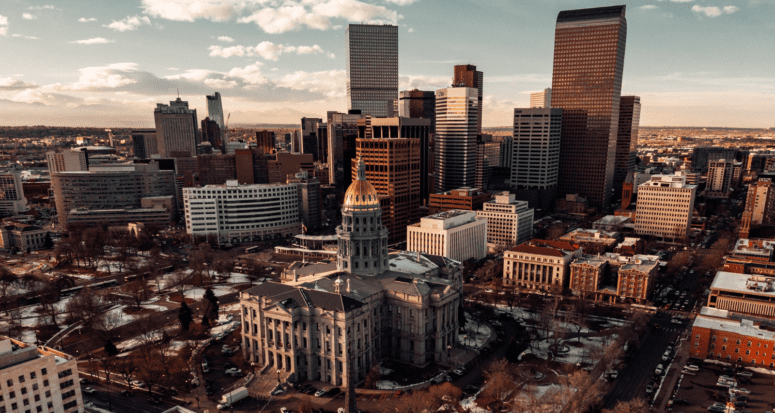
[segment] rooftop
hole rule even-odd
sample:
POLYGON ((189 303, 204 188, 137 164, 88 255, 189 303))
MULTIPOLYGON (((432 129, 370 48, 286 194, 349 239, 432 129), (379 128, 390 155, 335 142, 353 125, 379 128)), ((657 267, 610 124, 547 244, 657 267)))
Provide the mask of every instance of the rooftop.
POLYGON ((710 287, 711 290, 720 290, 760 295, 775 298, 775 277, 770 277, 721 271, 718 271, 710 287))
POLYGON ((424 217, 421 219, 429 219, 444 220, 473 213, 472 211, 462 210, 452 210, 448 211, 440 212, 436 214, 424 217))
POLYGON ((599 220, 594 222, 594 224, 601 225, 620 225, 630 221, 630 217, 611 215, 607 215, 599 220))
POLYGON ((772 254, 775 249, 775 241, 746 239, 742 238, 736 242, 733 252, 736 254, 751 255, 759 255, 768 256, 772 254))
POLYGON ((737 334, 744 336, 771 340, 775 340, 775 332, 760 329, 760 325, 755 325, 753 321, 745 319, 735 320, 727 318, 728 314, 716 313, 710 313, 708 314, 701 314, 697 316, 692 326, 699 328, 705 328, 720 331, 724 331, 737 334))
POLYGON ((612 231, 608 231, 593 229, 586 229, 578 228, 564 235, 559 239, 567 241, 594 242, 607 242, 605 243, 615 242, 619 239, 620 233, 612 231))

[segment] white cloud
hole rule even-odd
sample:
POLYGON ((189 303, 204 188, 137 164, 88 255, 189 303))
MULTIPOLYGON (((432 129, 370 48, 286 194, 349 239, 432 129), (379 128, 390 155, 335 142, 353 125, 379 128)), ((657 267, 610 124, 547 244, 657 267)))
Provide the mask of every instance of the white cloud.
POLYGON ((429 90, 435 90, 449 86, 452 81, 451 76, 436 76, 414 75, 399 75, 399 90, 408 90, 412 89, 429 90))
POLYGON ((85 39, 83 40, 73 41, 70 43, 81 44, 89 45, 94 44, 102 44, 113 43, 116 41, 114 40, 110 40, 100 37, 96 37, 98 38, 85 39))
POLYGON ((228 36, 220 36, 216 39, 219 41, 226 42, 234 42, 234 39, 228 36))
POLYGON ((721 16, 723 14, 731 14, 739 11, 739 8, 735 6, 726 6, 721 8, 714 6, 707 6, 705 7, 697 5, 694 5, 691 10, 699 14, 703 14, 708 17, 713 18, 721 16))
POLYGON ((16 33, 18 34, 12 34, 12 37, 19 38, 23 38, 27 39, 36 40, 38 39, 38 37, 32 36, 28 36, 20 34, 16 33))
POLYGON ((32 6, 27 9, 31 10, 61 10, 52 5, 45 5, 41 6, 32 6))
POLYGON ((0 27, 0 36, 6 36, 8 31, 8 28, 6 27, 0 27))
POLYGON ((107 25, 103 25, 103 27, 107 27, 120 32, 137 30, 141 25, 150 25, 151 23, 150 19, 146 16, 129 16, 125 19, 118 21, 114 21, 107 25))
MULTIPOLYGON (((145 13, 153 17, 171 20, 192 22, 198 19, 207 19, 217 22, 222 22, 234 20, 241 23, 254 23, 267 33, 281 33, 299 29, 305 26, 314 29, 325 30, 342 26, 333 24, 330 19, 337 19, 353 22, 362 22, 378 24, 385 23, 396 24, 401 16, 383 6, 368 4, 358 0, 305 0, 301 1, 285 0, 201 0, 193 2, 189 0, 142 0, 142 7, 145 13)), ((416 0, 388 0, 393 3, 401 5, 411 3, 416 0)))
POLYGON ((416 2, 419 0, 385 0, 386 2, 395 4, 401 6, 403 6, 411 4, 416 2))
POLYGON ((0 15, 0 26, 7 26, 8 24, 8 19, 6 16, 0 15))
POLYGON ((644 5, 639 7, 640 9, 645 10, 652 10, 657 9, 659 8, 655 5, 650 5, 644 5))
POLYGON ((87 22, 93 22, 97 20, 96 18, 87 18, 83 17, 78 19, 78 22, 84 23, 87 22))
POLYGON ((37 84, 20 80, 8 77, 9 78, 0 78, 0 90, 15 90, 35 88, 39 87, 37 84))
POLYGON ((138 81, 130 76, 131 73, 137 72, 138 65, 135 63, 118 63, 100 67, 89 67, 80 69, 80 76, 78 81, 64 89, 69 90, 111 89, 114 89, 119 87, 137 83, 138 81))
POLYGON ((37 17, 29 13, 23 13, 22 16, 23 19, 28 20, 33 20, 37 19, 37 17))
POLYGON ((331 71, 310 72, 298 71, 284 76, 278 81, 278 85, 295 90, 305 90, 316 93, 322 94, 330 98, 342 97, 346 95, 346 72, 343 70, 329 70, 331 71))
MULTIPOLYGON (((227 58, 232 57, 259 56, 266 60, 278 61, 280 55, 284 53, 311 54, 324 53, 323 49, 317 44, 310 46, 295 46, 279 44, 275 44, 269 41, 263 41, 254 47, 238 45, 227 47, 216 45, 211 46, 207 49, 210 51, 209 56, 227 58)), ((329 54, 330 58, 334 54, 329 54)))

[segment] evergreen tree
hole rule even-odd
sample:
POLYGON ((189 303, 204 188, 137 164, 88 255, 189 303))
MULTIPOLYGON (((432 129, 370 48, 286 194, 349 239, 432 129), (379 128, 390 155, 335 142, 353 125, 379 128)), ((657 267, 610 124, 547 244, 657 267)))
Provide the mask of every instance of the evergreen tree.
POLYGON ((459 328, 461 328, 465 327, 466 321, 464 309, 462 303, 461 303, 458 308, 458 322, 459 328))
POLYGON ((178 312, 178 318, 180 322, 182 331, 188 331, 193 318, 193 312, 184 301, 181 306, 178 312))
POLYGON ((206 301, 206 308, 205 312, 209 319, 214 322, 217 322, 219 315, 219 307, 218 300, 213 291, 209 288, 207 288, 204 294, 204 298, 206 301))
POLYGON ((104 349, 105 351, 108 356, 114 356, 118 354, 119 352, 117 348, 113 342, 112 343, 112 339, 107 339, 105 345, 104 349))
POLYGON ((203 327, 208 328, 210 327, 210 323, 207 315, 204 315, 202 318, 202 319, 201 323, 203 327))
POLYGON ((46 233, 44 240, 44 247, 45 249, 49 249, 53 248, 54 244, 54 243, 49 233, 46 233))

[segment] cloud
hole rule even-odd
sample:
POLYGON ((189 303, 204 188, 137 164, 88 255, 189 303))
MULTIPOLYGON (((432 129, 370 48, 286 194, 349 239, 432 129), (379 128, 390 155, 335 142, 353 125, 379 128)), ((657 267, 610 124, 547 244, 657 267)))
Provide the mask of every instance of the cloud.
POLYGON ((330 98, 344 97, 346 94, 346 72, 343 70, 332 70, 328 71, 310 72, 298 71, 284 76, 278 81, 278 85, 295 90, 304 90, 325 95, 330 98))
POLYGON ((68 90, 83 90, 106 89, 113 89, 131 84, 137 83, 138 80, 128 75, 137 71, 138 65, 135 63, 118 63, 100 67, 88 67, 79 70, 80 76, 78 81, 66 88, 68 90))
POLYGON ((643 10, 652 10, 657 9, 659 8, 655 5, 650 5, 650 4, 648 5, 640 6, 639 8, 643 10))
MULTIPOLYGON (((269 41, 263 41, 254 47, 238 45, 227 47, 216 45, 211 46, 207 49, 210 51, 209 56, 226 58, 233 57, 240 57, 249 56, 247 57, 259 56, 266 60, 278 61, 280 55, 284 53, 311 54, 324 53, 323 49, 317 44, 310 46, 295 46, 279 44, 275 44, 269 41)), ((329 53, 329 58, 333 55, 329 53)))
MULTIPOLYGON (((168 20, 193 22, 198 19, 206 19, 217 22, 222 22, 235 20, 240 23, 254 23, 267 33, 281 33, 306 27, 319 30, 325 30, 342 26, 338 24, 332 24, 331 19, 378 24, 388 23, 395 24, 403 16, 383 6, 368 4, 358 0, 306 0, 297 2, 289 0, 203 0, 192 2, 188 0, 142 0, 142 7, 145 13, 151 16, 168 20)), ((412 3, 416 0, 387 0, 394 4, 403 5, 412 3)))
POLYGON ((234 39, 228 36, 220 36, 216 39, 219 41, 226 42, 234 42, 234 39))
POLYGON ((83 17, 78 19, 78 22, 84 23, 87 22, 93 22, 98 20, 95 18, 85 18, 83 17))
POLYGON ((386 2, 395 4, 401 6, 405 6, 416 2, 419 0, 385 0, 386 2))
POLYGON ((37 84, 16 79, 8 77, 10 78, 0 78, 0 90, 18 90, 34 88, 40 87, 37 84))
POLYGON ((125 19, 118 21, 114 21, 107 25, 103 25, 103 27, 107 27, 120 32, 137 30, 141 25, 150 25, 151 23, 150 19, 146 16, 129 16, 125 19))
POLYGON ((89 45, 94 44, 102 44, 113 43, 116 41, 114 40, 110 40, 100 37, 96 37, 98 38, 85 39, 83 40, 73 41, 70 43, 81 44, 89 45))
POLYGON ((434 91, 441 88, 448 87, 452 81, 451 76, 436 76, 414 75, 399 75, 399 90, 408 90, 412 89, 429 90, 434 91))
POLYGON ((33 20, 37 19, 37 17, 29 13, 23 13, 22 16, 23 19, 28 20, 33 20))
POLYGON ((699 14, 703 14, 710 18, 715 18, 720 16, 723 14, 731 14, 739 11, 739 8, 735 6, 726 6, 722 8, 724 9, 714 6, 704 6, 694 5, 691 10, 699 14))
POLYGON ((7 36, 8 28, 9 27, 3 27, 8 25, 8 19, 6 16, 0 15, 0 36, 7 36))
POLYGON ((16 33, 18 34, 12 34, 12 37, 19 38, 29 39, 33 40, 37 40, 39 38, 34 36, 29 36, 20 34, 16 33))
POLYGON ((32 6, 27 8, 30 10, 61 10, 61 9, 54 7, 56 6, 50 5, 44 5, 42 6, 32 6))

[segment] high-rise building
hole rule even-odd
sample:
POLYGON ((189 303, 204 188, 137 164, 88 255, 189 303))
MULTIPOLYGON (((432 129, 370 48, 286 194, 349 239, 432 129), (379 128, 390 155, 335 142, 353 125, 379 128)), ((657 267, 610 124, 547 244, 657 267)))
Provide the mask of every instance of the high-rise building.
POLYGON ((542 91, 530 94, 530 108, 551 108, 551 88, 547 88, 542 91))
POLYGON ((260 150, 264 154, 269 154, 274 153, 275 147, 275 131, 262 130, 264 131, 256 131, 256 148, 260 150))
POLYGON ((155 129, 134 129, 129 132, 133 142, 134 156, 137 159, 149 159, 154 155, 158 155, 156 139, 156 133, 155 129))
POLYGON ((222 102, 221 96, 219 92, 216 92, 212 95, 206 95, 208 113, 208 117, 213 121, 217 123, 220 129, 223 130, 225 126, 225 119, 223 111, 222 102))
POLYGON ((388 116, 388 105, 398 98, 398 27, 393 25, 382 25, 350 24, 346 31, 346 69, 347 81, 348 109, 361 110, 363 114, 382 117, 388 116))
POLYGON ((0 216, 11 215, 17 215, 28 210, 27 203, 24 193, 21 178, 21 170, 15 167, 5 170, 0 170, 0 216))
POLYGON ((407 229, 407 250, 437 255, 461 262, 471 258, 479 260, 487 254, 487 220, 478 218, 475 211, 452 210, 421 218, 421 223, 409 225, 407 229))
POLYGON ((685 238, 688 234, 693 213, 697 186, 685 184, 686 177, 682 175, 652 175, 649 181, 638 186, 638 198, 636 207, 635 230, 636 234, 673 238, 685 238))
POLYGON ((196 157, 197 163, 197 171, 199 179, 199 185, 224 185, 227 181, 237 179, 237 169, 235 155, 223 154, 211 154, 209 155, 201 155, 196 157))
POLYGON ((513 136, 508 136, 500 135, 498 136, 493 136, 492 139, 500 144, 500 156, 499 167, 511 169, 512 164, 513 148, 513 136))
POLYGON ((355 152, 356 140, 358 137, 358 119, 365 117, 359 111, 355 110, 347 113, 342 113, 331 111, 327 112, 328 155, 329 175, 329 185, 334 185, 338 194, 343 195, 351 182, 352 161, 355 157, 355 152))
POLYGON ((553 205, 557 190, 563 110, 556 108, 537 108, 533 109, 518 108, 514 110, 514 119, 510 184, 517 199, 528 201, 531 208, 536 208, 546 211, 553 205))
POLYGON ((733 180, 734 165, 732 160, 719 159, 721 160, 708 161, 708 171, 705 192, 705 196, 708 198, 726 198, 729 196, 733 180))
POLYGON ((0 411, 14 412, 41 411, 60 413, 83 413, 84 407, 79 380, 77 359, 67 354, 44 346, 37 346, 4 337, 0 339, 0 380, 3 384, 3 400, 0 400, 0 411))
POLYGON ((268 161, 276 157, 270 154, 266 154, 262 148, 253 148, 251 149, 239 149, 235 150, 236 179, 241 184, 264 184, 269 183, 268 161))
POLYGON ((457 65, 454 67, 453 86, 456 87, 465 87, 478 89, 477 90, 478 105, 477 122, 477 134, 481 134, 483 110, 483 71, 476 71, 476 65, 466 65, 457 65))
POLYGON ((749 238, 750 230, 757 225, 767 225, 772 224, 775 219, 775 191, 772 185, 772 180, 768 178, 760 178, 757 182, 753 183, 749 186, 746 200, 745 209, 742 215, 740 234, 740 238, 749 238))
POLYGON ((436 185, 435 192, 442 192, 463 187, 474 187, 476 176, 476 146, 478 131, 479 106, 477 89, 468 87, 452 87, 436 90, 436 131, 434 152, 436 173, 436 185))
POLYGON ((201 123, 201 142, 208 142, 212 147, 223 151, 225 148, 222 141, 222 132, 220 127, 217 122, 213 121, 208 117, 203 119, 201 123))
POLYGON ((49 172, 51 174, 58 172, 65 172, 88 171, 88 165, 87 152, 83 151, 69 150, 59 152, 49 151, 46 155, 49 172))
POLYGON ((304 226, 307 230, 318 228, 321 224, 321 192, 319 179, 311 175, 306 171, 301 171, 293 175, 289 175, 287 179, 287 184, 296 184, 298 189, 299 211, 302 222, 304 226))
MULTIPOLYGON (((392 118, 374 118, 369 116, 358 121, 359 137, 356 142, 356 157, 363 160, 366 166, 366 177, 372 183, 378 194, 383 215, 381 220, 390 233, 389 242, 394 243, 406 239, 406 225, 419 221, 422 195, 421 163, 421 148, 423 144, 427 145, 430 123, 428 119, 392 118)), ((356 168, 352 173, 354 178, 358 172, 356 168)))
POLYGON ((694 171, 701 172, 707 172, 709 163, 711 161, 717 161, 723 159, 732 160, 736 159, 737 150, 733 148, 715 147, 695 147, 692 152, 691 166, 694 171))
POLYGON ((399 92, 398 116, 410 118, 423 118, 431 120, 431 133, 435 133, 435 118, 436 114, 435 107, 435 92, 431 91, 423 91, 416 89, 403 91, 399 92))
POLYGON ((237 181, 227 181, 225 185, 208 185, 203 187, 183 189, 187 233, 192 235, 215 236, 222 242, 238 243, 273 238, 279 235, 287 236, 297 235, 302 231, 299 216, 298 189, 296 184, 239 185, 237 181))
POLYGON ((520 244, 532 238, 534 210, 528 207, 528 202, 516 200, 513 194, 504 192, 495 195, 493 200, 484 203, 482 211, 477 211, 477 218, 487 218, 487 242, 495 249, 503 249, 520 244))
POLYGON ((285 183, 287 179, 288 175, 292 175, 302 170, 307 171, 310 175, 314 174, 314 166, 312 154, 286 153, 277 153, 274 160, 270 159, 268 162, 268 175, 269 183, 285 183))
POLYGON ((626 179, 627 175, 634 171, 637 154, 637 146, 640 116, 641 106, 639 96, 621 96, 619 108, 619 113, 614 176, 613 181, 613 188, 614 192, 618 197, 622 192, 622 186, 626 179))
POLYGON ((558 195, 577 194, 587 199, 592 207, 604 209, 609 206, 613 181, 621 88, 627 27, 625 12, 626 6, 617 6, 565 11, 559 12, 556 25, 551 107, 563 109, 561 145, 558 184, 558 195))
POLYGON ((158 104, 154 112, 154 116, 156 129, 157 147, 160 157, 165 158, 173 156, 173 152, 186 152, 191 156, 196 155, 196 147, 199 141, 196 109, 192 110, 188 108, 188 102, 182 101, 179 97, 174 101, 170 101, 170 105, 158 104))
POLYGON ((500 154, 501 146, 500 142, 493 141, 492 135, 486 134, 481 134, 477 136, 476 151, 476 167, 475 186, 481 189, 485 190, 489 187, 489 183, 492 178, 492 172, 494 167, 500 167, 500 154))
POLYGON ((301 130, 302 132, 300 153, 313 154, 313 161, 320 161, 320 145, 321 137, 318 135, 322 128, 324 131, 326 125, 321 118, 307 118, 305 117, 301 119, 301 130))

